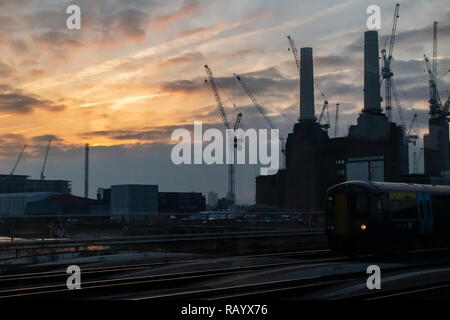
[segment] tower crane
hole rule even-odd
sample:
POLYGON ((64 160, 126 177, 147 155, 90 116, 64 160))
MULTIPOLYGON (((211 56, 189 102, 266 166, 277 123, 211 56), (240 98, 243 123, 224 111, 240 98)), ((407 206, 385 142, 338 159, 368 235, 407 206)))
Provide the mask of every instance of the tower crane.
POLYGON ((390 37, 388 52, 386 52, 386 45, 382 50, 382 58, 383 66, 381 72, 382 77, 385 82, 385 108, 388 119, 390 122, 392 119, 391 90, 392 86, 392 76, 394 75, 390 67, 391 62, 393 58, 392 56, 396 32, 398 17, 399 8, 399 4, 397 3, 394 11, 394 15, 392 29, 390 37))
POLYGON ((51 141, 53 140, 49 139, 45 154, 44 159, 44 160, 40 176, 40 180, 44 180, 45 179, 45 175, 44 174, 47 160, 50 147, 51 141))
POLYGON ((290 48, 287 49, 290 51, 291 51, 294 57, 295 62, 297 67, 297 71, 298 71, 300 75, 300 57, 294 41, 290 35, 287 36, 290 44, 290 48))
POLYGON ((413 110, 414 111, 413 118, 407 132, 406 131, 406 125, 401 104, 400 103, 397 90, 395 83, 397 82, 393 81, 392 83, 392 87, 391 87, 394 98, 395 103, 398 111, 400 122, 400 124, 403 129, 405 133, 405 139, 407 143, 411 143, 415 144, 418 139, 418 135, 412 134, 413 125, 417 119, 417 113, 413 110))
POLYGON ((329 121, 330 123, 329 116, 328 102, 326 99, 325 101, 322 108, 321 112, 318 119, 318 123, 321 125, 322 129, 323 129, 326 131, 328 130, 330 126, 329 121), (321 124, 322 120, 324 117, 325 111, 327 111, 327 121, 323 124, 321 124))
POLYGON ((430 114, 438 117, 442 110, 442 105, 436 83, 437 79, 437 22, 435 21, 433 25, 433 48, 432 65, 430 65, 429 59, 424 54, 424 57, 429 77, 429 81, 430 99, 429 101, 430 105, 430 114))
POLYGON ((434 74, 428 58, 425 54, 424 58, 429 78, 429 79, 430 101, 429 99, 430 106, 430 110, 429 114, 435 117, 439 117, 442 112, 442 105, 435 81, 435 74, 434 74))
MULTIPOLYGON (((426 55, 424 55, 427 71, 429 76, 430 96, 430 101, 429 99, 430 107, 430 114, 432 119, 440 119, 441 131, 442 136, 441 137, 442 163, 441 171, 447 171, 449 168, 449 145, 448 134, 449 130, 448 123, 449 121, 448 116, 450 115, 449 111, 450 99, 450 95, 443 106, 436 85, 436 76, 431 67, 430 62, 426 55)), ((436 36, 434 36, 434 41, 436 41, 436 36)), ((434 45, 432 46, 435 48, 438 46, 434 45)), ((435 23, 436 28, 437 23, 435 23)), ((433 33, 436 35, 436 32, 433 33)))
POLYGON ((11 172, 10 175, 11 176, 13 175, 20 161, 27 146, 27 144, 25 144, 22 149, 11 172))
POLYGON ((432 60, 433 74, 434 78, 433 78, 435 85, 437 81, 437 46, 438 28, 438 24, 436 20, 433 24, 433 55, 432 60))
MULTIPOLYGON (((242 78, 242 77, 234 73, 235 74, 233 74, 241 85, 241 86, 246 93, 252 101, 254 104, 256 108, 263 117, 271 129, 276 129, 276 128, 269 116, 267 114, 263 107, 259 104, 256 98, 250 89, 247 84, 242 78)), ((283 158, 282 162, 285 169, 285 164, 286 158, 285 154, 286 152, 285 144, 285 140, 284 138, 280 136, 281 151, 282 153, 283 158)))
MULTIPOLYGON (((215 79, 211 70, 207 64, 204 67, 207 74, 208 78, 205 82, 209 82, 216 100, 219 112, 220 112, 224 125, 226 129, 231 129, 231 127, 226 114, 218 91, 218 87, 215 79)), ((228 190, 227 197, 230 203, 233 204, 235 203, 235 162, 233 158, 232 164, 228 164, 228 190)), ((236 120, 233 129, 235 131, 238 129, 241 123, 242 113, 238 112, 236 120)), ((237 146, 237 138, 234 136, 233 146, 234 150, 233 156, 237 155, 236 154, 237 146)))

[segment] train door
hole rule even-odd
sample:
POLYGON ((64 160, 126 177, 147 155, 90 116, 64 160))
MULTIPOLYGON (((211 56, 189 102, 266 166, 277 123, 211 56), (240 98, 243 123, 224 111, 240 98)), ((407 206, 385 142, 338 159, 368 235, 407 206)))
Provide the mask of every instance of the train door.
POLYGON ((431 197, 429 194, 425 194, 424 196, 425 206, 427 214, 427 234, 429 234, 433 233, 434 218, 433 214, 433 210, 432 206, 431 197))
POLYGON ((343 192, 335 194, 335 211, 334 209, 335 215, 335 219, 336 235, 348 235, 350 230, 349 225, 349 216, 348 207, 347 194, 343 192))
POLYGON ((419 234, 424 235, 431 234, 433 230, 433 215, 430 195, 426 194, 417 194, 418 208, 419 230, 419 234))

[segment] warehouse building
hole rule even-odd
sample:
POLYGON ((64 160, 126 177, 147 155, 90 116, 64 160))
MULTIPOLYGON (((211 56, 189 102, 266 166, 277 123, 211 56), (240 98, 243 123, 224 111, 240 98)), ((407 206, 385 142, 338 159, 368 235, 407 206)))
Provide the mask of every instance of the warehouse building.
POLYGON ((158 213, 158 185, 153 185, 128 184, 126 185, 111 185, 111 217, 121 220, 146 220, 158 213))
POLYGON ((69 181, 63 180, 47 180, 29 179, 29 176, 25 175, 12 175, 0 174, 0 193, 17 193, 40 192, 56 192, 64 194, 71 194, 71 185, 69 181))
POLYGON ((159 213, 193 213, 207 210, 206 209, 206 200, 202 193, 192 192, 159 192, 159 213))
POLYGON ((42 216, 77 216, 91 214, 99 212, 100 204, 95 200, 83 198, 67 194, 63 194, 55 192, 32 192, 30 193, 6 193, 0 194, 0 217, 5 217, 42 216))

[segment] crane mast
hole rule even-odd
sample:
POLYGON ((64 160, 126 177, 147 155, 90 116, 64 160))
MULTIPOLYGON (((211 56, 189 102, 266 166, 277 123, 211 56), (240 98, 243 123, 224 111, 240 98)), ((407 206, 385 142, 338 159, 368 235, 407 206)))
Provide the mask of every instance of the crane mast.
POLYGON ((429 102, 430 104, 430 112, 431 118, 440 119, 441 131, 441 138, 440 138, 442 157, 442 163, 441 167, 442 171, 447 171, 449 168, 449 156, 448 117, 449 113, 450 97, 449 97, 443 106, 437 89, 436 80, 436 72, 432 69, 436 68, 437 44, 437 22, 434 23, 433 44, 433 66, 431 66, 430 62, 426 55, 424 55, 427 71, 429 76, 430 98, 429 102))
MULTIPOLYGON (((222 118, 224 125, 226 129, 232 129, 226 115, 218 90, 218 86, 211 70, 207 64, 204 67, 207 74, 208 78, 207 82, 209 82, 216 100, 218 108, 222 118)), ((228 165, 228 190, 227 197, 230 203, 233 204, 235 203, 235 159, 233 158, 232 163, 228 165)), ((243 113, 239 112, 236 119, 233 129, 235 132, 239 127, 241 122, 242 114, 243 113)), ((234 136, 233 147, 234 148, 233 157, 236 157, 237 144, 237 140, 234 136)))
POLYGON ((432 69, 434 77, 433 78, 435 85, 437 81, 437 38, 437 33, 438 32, 437 25, 438 24, 436 20, 433 24, 433 49, 432 66, 433 68, 432 69))
POLYGON ((45 179, 45 175, 44 174, 47 160, 50 146, 51 142, 51 139, 49 139, 45 154, 44 160, 40 176, 40 180, 44 180, 45 179))
POLYGON ((435 76, 432 70, 429 59, 426 55, 424 55, 424 59, 426 64, 427 71, 429 76, 429 80, 430 98, 429 102, 430 104, 430 114, 435 117, 440 115, 438 114, 440 114, 442 110, 442 106, 439 94, 437 88, 435 80, 435 76))
POLYGON ((392 106, 391 102, 392 76, 394 75, 391 69, 390 65, 393 58, 392 56, 397 26, 399 8, 399 4, 397 2, 394 12, 393 24, 390 39, 389 45, 388 52, 386 52, 386 48, 383 48, 382 53, 383 62, 382 73, 383 80, 385 81, 385 110, 389 121, 393 120, 392 119, 392 106))
POLYGON ((27 146, 27 144, 25 144, 22 149, 20 153, 10 174, 11 177, 14 173, 20 161, 27 146))

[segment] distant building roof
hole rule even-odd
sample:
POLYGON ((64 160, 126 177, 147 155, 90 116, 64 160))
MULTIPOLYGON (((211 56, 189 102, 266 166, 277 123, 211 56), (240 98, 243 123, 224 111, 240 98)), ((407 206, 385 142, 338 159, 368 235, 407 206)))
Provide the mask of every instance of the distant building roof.
POLYGON ((16 198, 18 197, 27 198, 28 201, 39 201, 43 199, 58 195, 60 195, 60 193, 54 192, 27 192, 25 193, 0 193, 0 198, 16 198))
POLYGON ((29 176, 27 175, 16 175, 4 174, 0 174, 0 179, 5 180, 13 180, 11 179, 18 180, 24 180, 29 178, 29 176))

